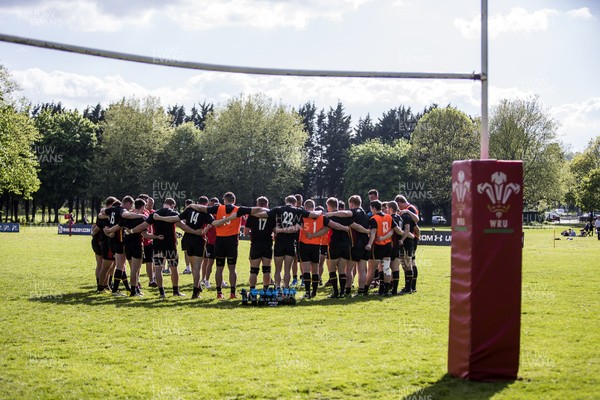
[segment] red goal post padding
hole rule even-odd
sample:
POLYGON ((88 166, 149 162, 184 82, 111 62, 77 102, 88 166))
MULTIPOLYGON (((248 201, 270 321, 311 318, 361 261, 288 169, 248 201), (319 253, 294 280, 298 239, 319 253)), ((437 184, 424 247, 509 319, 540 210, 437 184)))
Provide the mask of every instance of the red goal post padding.
POLYGON ((454 161, 452 172, 452 240, 448 372, 455 377, 477 380, 508 380, 517 378, 519 362, 520 338, 522 239, 523 175, 522 161, 474 160, 454 161))

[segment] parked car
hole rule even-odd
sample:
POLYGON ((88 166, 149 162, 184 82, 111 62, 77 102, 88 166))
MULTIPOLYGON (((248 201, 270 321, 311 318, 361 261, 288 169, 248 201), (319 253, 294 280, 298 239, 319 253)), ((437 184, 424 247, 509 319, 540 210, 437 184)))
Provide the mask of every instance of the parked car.
POLYGON ((555 222, 560 222, 560 215, 555 212, 548 212, 546 216, 546 221, 555 222))
POLYGON ((443 225, 447 223, 446 219, 442 216, 433 216, 432 219, 432 224, 435 225, 443 225))

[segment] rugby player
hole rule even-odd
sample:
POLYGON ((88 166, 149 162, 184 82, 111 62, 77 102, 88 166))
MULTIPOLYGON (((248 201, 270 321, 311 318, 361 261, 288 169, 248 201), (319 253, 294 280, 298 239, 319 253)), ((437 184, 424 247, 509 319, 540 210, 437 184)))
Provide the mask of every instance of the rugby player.
MULTIPOLYGON (((259 270, 262 262, 263 286, 266 291, 271 281, 271 265, 273 254, 273 233, 276 223, 274 215, 260 218, 254 215, 250 215, 247 220, 244 230, 244 235, 250 235, 250 250, 249 254, 250 264, 250 275, 249 280, 250 290, 255 289, 257 282, 259 270)), ((261 196, 256 201, 257 206, 263 208, 268 208, 269 204, 267 197, 261 196)))
POLYGON ((240 218, 244 215, 259 213, 264 210, 259 207, 248 207, 235 205, 236 198, 234 192, 226 192, 223 197, 224 205, 207 206, 195 204, 189 206, 198 211, 216 215, 216 220, 212 222, 216 229, 215 255, 217 268, 216 275, 216 280, 217 298, 223 300, 222 288, 223 272, 226 261, 229 270, 230 286, 230 299, 237 299, 236 292, 237 275, 235 270, 238 254, 238 245, 241 223, 240 218), (225 222, 219 222, 219 220, 225 220, 225 222))
MULTIPOLYGON (((391 250, 392 252, 391 237, 381 241, 379 238, 383 237, 393 228, 394 224, 392 217, 388 214, 382 213, 382 203, 378 199, 370 202, 371 211, 373 215, 370 219, 370 224, 371 232, 369 241, 365 247, 366 250, 372 250, 371 259, 375 261, 378 266, 379 290, 379 295, 384 295, 388 292, 391 281, 391 250)), ((365 284, 365 293, 368 293, 368 286, 365 284)), ((369 276, 366 277, 368 282, 369 276)))

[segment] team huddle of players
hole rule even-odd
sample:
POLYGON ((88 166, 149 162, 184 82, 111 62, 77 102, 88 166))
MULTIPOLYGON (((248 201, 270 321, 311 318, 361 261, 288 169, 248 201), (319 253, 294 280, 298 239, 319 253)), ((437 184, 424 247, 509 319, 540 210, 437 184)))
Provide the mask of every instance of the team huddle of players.
POLYGON ((217 262, 215 275, 217 298, 223 300, 223 272, 226 265, 229 271, 230 299, 236 299, 238 244, 243 218, 245 222, 244 233, 250 236, 250 290, 255 289, 261 269, 264 289, 273 284, 279 289, 288 290, 297 283, 299 265, 306 299, 316 297, 325 264, 330 278, 325 285, 332 287, 331 298, 350 296, 356 278, 358 290, 354 295, 367 295, 371 287, 377 287, 379 295, 402 295, 416 292, 417 269, 415 255, 419 234, 419 211, 400 194, 393 201, 381 202, 376 189, 369 191, 368 211, 363 210, 360 196, 354 195, 348 199, 348 210, 342 201, 332 197, 326 200, 326 210, 316 206, 312 199, 303 201, 301 194, 285 197, 285 205, 270 208, 267 197, 259 197, 255 207, 236 206, 233 192, 224 193, 222 205, 217 198, 200 197, 196 204, 190 202, 181 214, 175 211, 176 202, 168 197, 161 208, 155 211, 152 197, 142 194, 135 199, 126 195, 121 202, 113 197, 107 198, 92 233, 92 247, 96 255, 97 292, 109 292, 116 296, 126 296, 118 290, 121 283, 132 297, 143 296, 139 278, 141 267, 145 262, 150 287, 157 287, 161 298, 165 297, 163 270, 170 270, 173 296, 185 296, 179 289, 177 227, 185 232, 181 244, 193 276, 193 298, 200 298, 203 287, 208 289, 213 263, 217 262), (404 270, 405 286, 399 290, 400 267, 404 270), (130 265, 130 283, 127 276, 126 262, 130 265))

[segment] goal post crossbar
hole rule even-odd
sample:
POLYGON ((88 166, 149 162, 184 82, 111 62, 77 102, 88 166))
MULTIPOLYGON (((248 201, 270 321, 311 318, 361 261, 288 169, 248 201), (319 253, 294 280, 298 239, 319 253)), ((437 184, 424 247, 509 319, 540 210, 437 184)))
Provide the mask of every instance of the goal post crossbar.
POLYGON ((217 72, 279 76, 318 77, 363 78, 426 79, 476 80, 481 80, 481 74, 475 73, 404 72, 382 71, 317 70, 305 69, 287 69, 224 65, 177 60, 173 59, 140 55, 93 48, 36 39, 17 36, 0 33, 0 41, 5 42, 42 48, 86 55, 153 65, 217 72))

